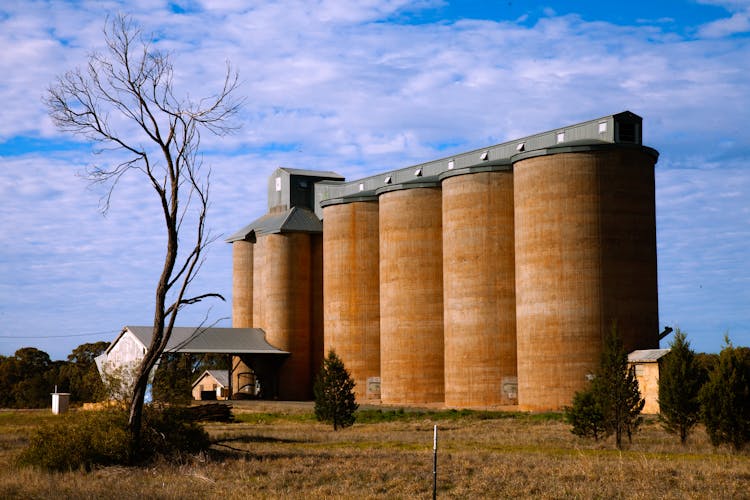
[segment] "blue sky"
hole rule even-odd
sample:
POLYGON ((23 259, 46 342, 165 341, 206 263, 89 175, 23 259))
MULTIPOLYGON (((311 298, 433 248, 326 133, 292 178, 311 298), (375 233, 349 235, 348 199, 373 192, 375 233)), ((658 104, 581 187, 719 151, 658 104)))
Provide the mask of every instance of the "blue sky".
MULTIPOLYGON (((9 1, 0 5, 0 354, 9 355, 22 346, 35 346, 62 360, 80 343, 112 339, 124 324, 150 324, 153 291, 162 257, 163 233, 151 193, 135 178, 124 178, 105 218, 98 209, 102 192, 77 175, 94 161, 107 161, 79 139, 59 133, 48 119, 41 97, 57 75, 84 64, 87 53, 102 48, 102 28, 107 14, 127 12, 158 37, 158 45, 173 52, 178 91, 202 96, 214 89, 228 59, 239 72, 246 104, 239 117, 243 129, 228 138, 204 138, 205 163, 212 168, 212 201, 208 223, 215 236, 228 235, 266 211, 266 179, 277 166, 333 170, 351 179, 627 110, 644 117, 644 142, 661 153, 656 173, 660 324, 683 328, 696 350, 718 352, 726 332, 736 345, 750 345, 750 132, 750 0, 592 2, 448 1, 427 0, 154 2, 150 1, 9 1)), ((231 247, 220 240, 212 245, 194 291, 223 293, 228 303, 201 304, 185 310, 179 323, 190 326, 206 317, 225 326, 231 325, 231 247)))

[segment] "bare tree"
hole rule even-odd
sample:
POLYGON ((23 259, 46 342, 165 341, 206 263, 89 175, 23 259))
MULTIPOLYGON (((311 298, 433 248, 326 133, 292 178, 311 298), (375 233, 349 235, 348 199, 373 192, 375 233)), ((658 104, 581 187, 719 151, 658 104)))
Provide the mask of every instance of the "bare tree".
POLYGON ((160 202, 167 238, 165 260, 156 288, 152 338, 147 352, 136 374, 128 420, 135 451, 140 441, 143 406, 149 375, 167 346, 178 312, 182 307, 212 297, 224 298, 214 292, 190 296, 187 291, 202 264, 202 252, 210 241, 205 225, 209 188, 209 173, 201 175, 202 160, 199 154, 201 131, 205 130, 222 136, 234 130, 230 122, 242 102, 233 97, 239 82, 228 63, 221 88, 217 94, 197 101, 176 97, 173 85, 173 66, 169 54, 155 48, 131 18, 121 15, 105 22, 104 35, 107 48, 104 52, 89 55, 87 66, 64 74, 48 89, 45 100, 50 116, 59 129, 83 136, 101 145, 101 149, 118 158, 114 166, 91 166, 86 172, 90 181, 108 186, 102 209, 108 210, 112 193, 123 176, 131 173, 143 176, 144 185, 150 185, 160 202), (185 231, 194 232, 191 247, 178 252, 179 241, 186 241, 185 231))

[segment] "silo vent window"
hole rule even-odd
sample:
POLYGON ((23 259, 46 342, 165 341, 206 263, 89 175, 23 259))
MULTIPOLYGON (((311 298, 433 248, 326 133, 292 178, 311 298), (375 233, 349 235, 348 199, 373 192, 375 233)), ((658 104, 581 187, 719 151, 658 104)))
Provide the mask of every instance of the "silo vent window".
POLYGON ((602 122, 598 124, 598 131, 601 135, 602 134, 607 132, 607 122, 602 122))
POLYGON ((390 176, 386 176, 384 180, 384 183, 387 184, 391 184, 392 182, 392 177, 390 176))
POLYGON ((414 173, 415 176, 420 177, 422 176, 422 168, 417 168, 414 173))
POLYGON ((483 162, 484 161, 488 160, 489 155, 489 151, 485 151, 481 154, 480 158, 483 162))
POLYGON ((452 170, 454 167, 454 160, 449 160, 448 165, 448 170, 452 170))
POLYGON ((521 152, 525 151, 525 144, 523 141, 516 146, 516 150, 517 152, 521 152))
POLYGON ((359 183, 359 191, 363 191, 364 189, 364 185, 363 183, 359 183))
POLYGON ((565 133, 564 131, 562 132, 558 132, 556 137, 556 141, 558 144, 564 142, 565 140, 565 133))

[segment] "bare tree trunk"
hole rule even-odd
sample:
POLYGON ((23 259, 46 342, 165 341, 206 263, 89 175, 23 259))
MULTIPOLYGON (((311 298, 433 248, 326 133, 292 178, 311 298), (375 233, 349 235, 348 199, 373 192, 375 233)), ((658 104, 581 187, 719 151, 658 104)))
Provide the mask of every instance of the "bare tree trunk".
POLYGON ((125 16, 118 16, 105 24, 104 34, 107 50, 104 55, 96 53, 90 56, 87 67, 66 73, 47 92, 46 103, 51 117, 58 127, 106 145, 107 150, 118 150, 130 156, 115 166, 94 166, 87 172, 92 182, 109 184, 109 190, 104 200, 104 212, 108 209, 110 196, 122 176, 131 172, 144 175, 144 183, 154 190, 160 203, 167 233, 167 245, 163 269, 156 287, 152 338, 135 377, 128 421, 128 427, 133 438, 132 459, 139 453, 143 417, 144 401, 151 372, 168 345, 178 312, 183 307, 209 297, 223 298, 220 294, 210 293, 189 297, 186 292, 201 266, 203 249, 211 241, 206 238, 205 220, 208 204, 208 176, 200 180, 200 131, 204 129, 220 136, 235 130, 228 122, 242 103, 231 98, 239 79, 227 66, 223 89, 211 98, 195 101, 174 96, 173 70, 169 55, 153 48, 150 39, 143 37, 137 25, 125 16), (198 204, 194 244, 185 257, 178 260, 178 243, 183 220, 194 212, 188 209, 198 204), (117 115, 137 127, 142 137, 133 136, 127 125, 122 132, 111 128, 119 122, 111 115, 117 115))

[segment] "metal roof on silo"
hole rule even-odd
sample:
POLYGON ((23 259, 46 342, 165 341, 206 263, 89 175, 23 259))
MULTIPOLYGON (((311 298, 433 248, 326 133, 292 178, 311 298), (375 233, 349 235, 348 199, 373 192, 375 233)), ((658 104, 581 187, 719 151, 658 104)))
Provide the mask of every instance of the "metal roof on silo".
POLYGON ((323 227, 321 220, 311 211, 307 209, 299 207, 294 207, 290 209, 282 212, 266 214, 247 225, 224 240, 229 243, 246 239, 249 234, 254 232, 256 236, 261 236, 265 234, 274 234, 288 232, 322 233, 323 227))
MULTIPOLYGON (((349 203, 359 195, 374 193, 378 194, 392 190, 388 185, 402 185, 402 189, 416 177, 423 176, 429 178, 468 168, 502 166, 509 165, 521 155, 529 156, 564 152, 566 147, 577 152, 586 147, 597 149, 615 146, 624 147, 642 147, 642 118, 629 111, 619 113, 580 123, 557 128, 541 133, 407 167, 390 170, 363 178, 349 181, 325 180, 315 183, 315 213, 322 218, 322 207, 340 203, 349 203)), ((649 153, 658 155, 655 150, 645 148, 649 153)))

